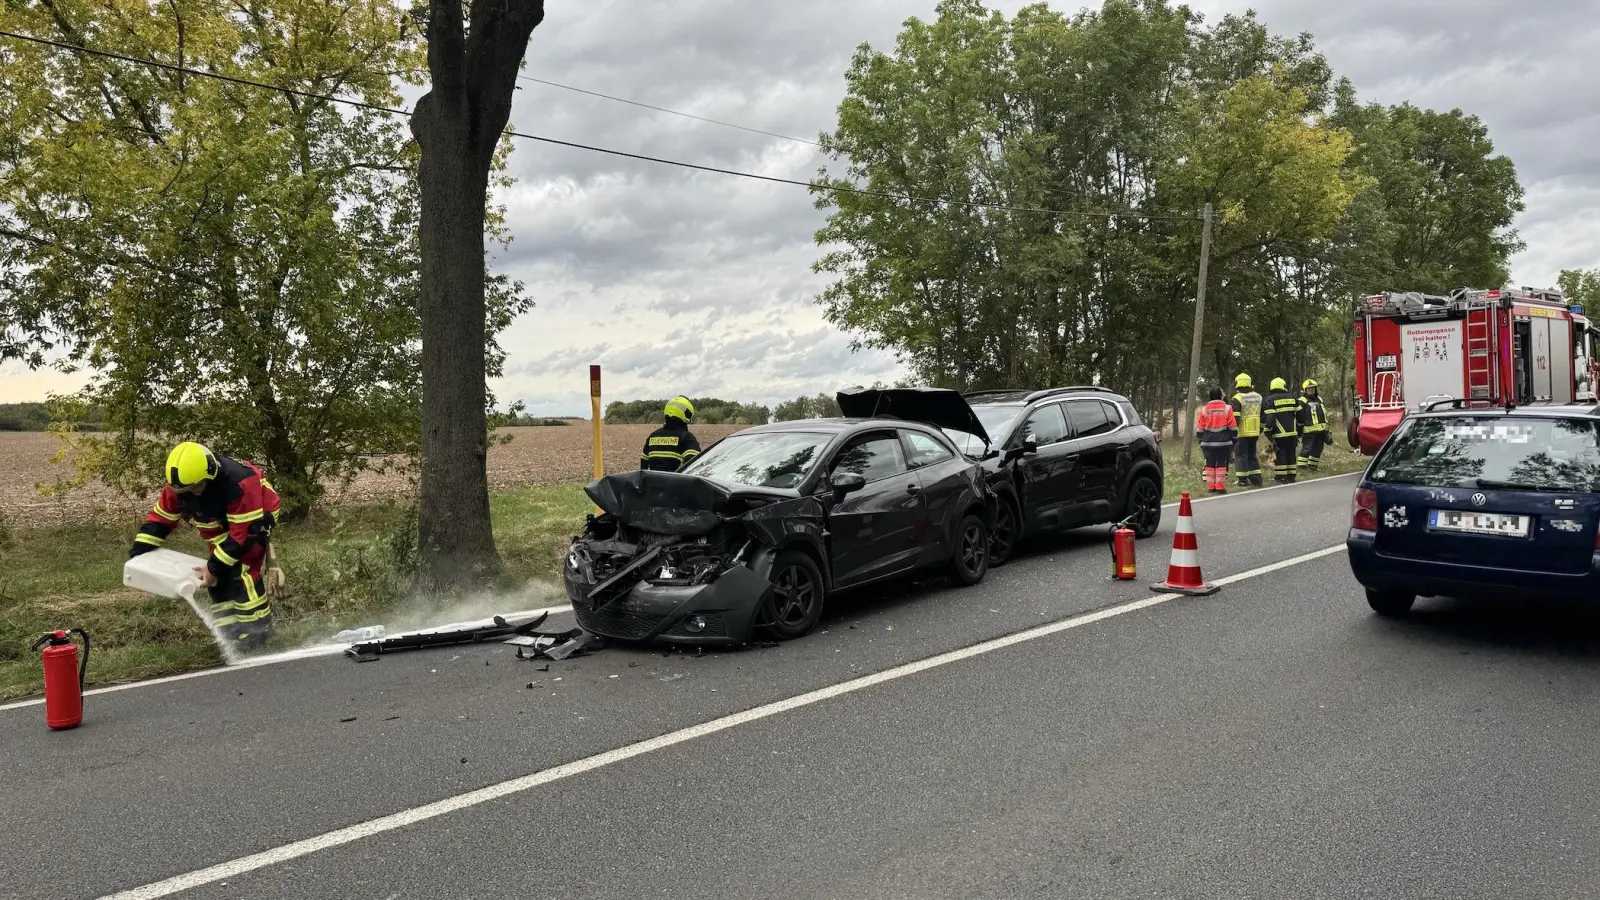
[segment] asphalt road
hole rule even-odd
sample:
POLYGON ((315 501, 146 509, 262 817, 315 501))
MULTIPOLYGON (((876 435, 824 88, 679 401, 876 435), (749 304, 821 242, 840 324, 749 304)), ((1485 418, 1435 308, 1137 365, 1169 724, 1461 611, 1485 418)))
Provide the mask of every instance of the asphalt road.
MULTIPOLYGON (((136 896, 233 897, 452 898, 515 892, 574 897, 1434 897, 1590 897, 1600 839, 1594 703, 1600 620, 1586 612, 1424 602, 1414 622, 1390 623, 1369 616, 1340 551, 1233 581, 1218 595, 1129 609, 1117 605, 1157 599, 1146 584, 1164 575, 1171 522, 1141 546, 1141 582, 1111 583, 1103 528, 1040 544, 974 589, 900 585, 840 602, 818 635, 774 649, 691 657, 618 649, 538 670, 498 645, 428 651, 359 665, 328 657, 92 696, 85 727, 49 734, 37 706, 1 712, 0 847, 39 849, 0 854, 0 897, 97 897, 155 884, 136 896), (979 643, 1094 610, 1104 613, 989 649, 979 643), (261 865, 162 883, 259 852, 261 865), (964 648, 973 655, 913 671, 896 667, 964 648), (770 705, 833 685, 838 695, 770 705), (745 718, 684 732, 741 712, 745 718)), ((1196 505, 1205 575, 1219 579, 1326 550, 1342 541, 1352 479, 1345 478, 1196 505)))

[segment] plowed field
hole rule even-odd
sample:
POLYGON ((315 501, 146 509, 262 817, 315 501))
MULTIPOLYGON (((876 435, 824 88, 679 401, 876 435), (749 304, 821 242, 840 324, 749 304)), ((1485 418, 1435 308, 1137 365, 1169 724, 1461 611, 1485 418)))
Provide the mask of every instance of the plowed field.
MULTIPOLYGON (((42 433, 0 432, 0 509, 16 528, 32 524, 61 524, 89 521, 103 515, 128 515, 148 505, 153 498, 124 498, 97 484, 88 485, 61 501, 42 497, 34 486, 70 474, 70 467, 53 466, 49 460, 59 446, 52 436, 42 433)), ((592 472, 592 431, 588 421, 569 426, 506 428, 513 441, 490 449, 488 470, 491 489, 588 480, 592 472)), ((605 468, 609 473, 636 469, 639 449, 654 425, 609 425, 604 428, 605 468)), ((360 502, 408 496, 410 486, 404 474, 362 476, 346 489, 330 485, 335 501, 360 502)), ((704 446, 738 430, 741 426, 699 426, 693 430, 704 446)))

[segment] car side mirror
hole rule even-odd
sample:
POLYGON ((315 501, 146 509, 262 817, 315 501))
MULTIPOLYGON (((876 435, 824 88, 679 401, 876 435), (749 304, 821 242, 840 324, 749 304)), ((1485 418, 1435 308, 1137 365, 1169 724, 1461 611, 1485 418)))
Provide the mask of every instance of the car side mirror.
POLYGON ((1038 440, 1035 434, 1029 433, 1024 438, 1020 448, 1022 453, 1027 454, 1038 453, 1038 440))
POLYGON ((830 486, 835 497, 840 499, 849 494, 863 489, 867 483, 863 475, 851 472, 837 472, 830 481, 830 486))

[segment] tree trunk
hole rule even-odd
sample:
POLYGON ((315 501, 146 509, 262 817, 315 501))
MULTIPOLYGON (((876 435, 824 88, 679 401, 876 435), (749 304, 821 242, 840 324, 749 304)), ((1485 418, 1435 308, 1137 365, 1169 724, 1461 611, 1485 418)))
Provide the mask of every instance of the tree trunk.
POLYGON ((420 199, 424 213, 420 221, 422 366, 421 507, 419 534, 422 587, 429 591, 469 586, 495 571, 499 563, 490 521, 486 467, 487 445, 485 350, 485 204, 489 170, 479 164, 470 129, 471 115, 462 105, 431 94, 419 107, 412 126, 423 151, 419 166, 420 199))
POLYGON ((476 587, 500 568, 490 518, 486 464, 488 443, 486 369, 485 230, 488 183, 494 152, 508 122, 516 76, 532 30, 543 20, 543 0, 506 0, 472 5, 470 29, 465 28, 461 0, 431 0, 428 27, 431 91, 416 104, 410 125, 421 150, 419 165, 422 363, 422 457, 417 588, 428 593, 476 587))

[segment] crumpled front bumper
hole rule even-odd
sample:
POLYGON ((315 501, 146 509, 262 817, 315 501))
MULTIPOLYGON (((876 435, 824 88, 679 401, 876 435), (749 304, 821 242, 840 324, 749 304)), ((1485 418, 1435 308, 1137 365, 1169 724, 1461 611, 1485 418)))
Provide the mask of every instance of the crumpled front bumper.
POLYGON ((586 596, 594 585, 576 576, 571 566, 564 567, 563 581, 579 625, 589 632, 619 640, 708 645, 745 643, 751 640, 756 617, 773 589, 769 581, 742 563, 724 572, 714 582, 698 585, 668 585, 639 581, 621 597, 597 607, 586 596), (698 616, 704 623, 699 631, 691 630, 691 620, 698 616))

